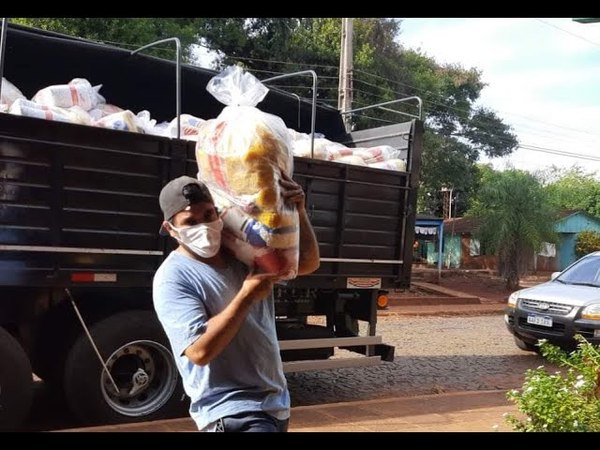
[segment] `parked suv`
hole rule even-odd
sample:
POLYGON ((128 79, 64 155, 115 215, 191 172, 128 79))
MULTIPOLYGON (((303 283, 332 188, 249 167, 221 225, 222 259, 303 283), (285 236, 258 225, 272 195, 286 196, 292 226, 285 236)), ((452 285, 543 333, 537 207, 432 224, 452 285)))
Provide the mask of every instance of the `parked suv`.
POLYGON ((567 351, 573 350, 578 343, 574 340, 574 334, 580 334, 593 344, 600 344, 600 252, 595 252, 581 258, 562 272, 553 273, 550 281, 533 287, 517 291, 510 295, 505 313, 505 322, 508 329, 514 336, 516 345, 523 350, 537 351, 536 343, 540 339, 545 339, 567 351))

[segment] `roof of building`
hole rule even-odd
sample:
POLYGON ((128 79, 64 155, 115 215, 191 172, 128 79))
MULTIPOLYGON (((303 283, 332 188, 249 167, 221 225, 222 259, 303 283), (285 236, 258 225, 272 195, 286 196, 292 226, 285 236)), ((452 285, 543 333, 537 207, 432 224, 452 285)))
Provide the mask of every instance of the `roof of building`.
POLYGON ((468 217, 461 217, 457 218, 444 219, 444 230, 445 234, 461 234, 472 233, 481 223, 481 219, 468 217))

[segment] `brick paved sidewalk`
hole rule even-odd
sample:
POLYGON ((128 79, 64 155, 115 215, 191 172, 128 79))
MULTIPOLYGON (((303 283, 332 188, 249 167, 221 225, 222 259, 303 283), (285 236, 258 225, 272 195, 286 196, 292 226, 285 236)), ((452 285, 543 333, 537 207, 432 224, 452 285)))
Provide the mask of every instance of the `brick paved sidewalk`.
MULTIPOLYGON (((475 432, 510 431, 503 418, 503 413, 516 411, 515 407, 507 401, 504 391, 473 391, 466 392, 360 401, 298 407, 292 408, 289 432, 353 432, 390 431, 435 432, 452 431, 475 432)), ((74 432, 158 432, 177 432, 196 431, 194 424, 190 418, 177 419, 131 424, 60 430, 74 432)))

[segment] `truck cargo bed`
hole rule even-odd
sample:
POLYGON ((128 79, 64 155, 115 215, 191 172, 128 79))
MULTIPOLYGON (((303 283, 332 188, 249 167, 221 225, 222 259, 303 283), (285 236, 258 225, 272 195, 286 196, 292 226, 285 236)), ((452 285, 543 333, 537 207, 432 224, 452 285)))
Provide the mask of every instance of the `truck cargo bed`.
MULTIPOLYGON (((64 286, 72 282, 75 273, 88 272, 110 274, 100 282, 128 286, 149 286, 154 272, 169 249, 166 240, 157 234, 162 220, 157 200, 161 187, 172 178, 184 174, 195 176, 194 143, 155 136, 0 114, 0 161, 2 165, 0 184, 0 247, 2 251, 0 281, 2 285, 64 286)), ((347 287, 348 277, 381 278, 381 288, 401 283, 404 264, 404 235, 410 215, 407 209, 410 180, 410 174, 304 158, 295 158, 295 179, 304 187, 307 198, 306 204, 319 241, 322 261, 320 269, 314 274, 291 282, 295 287, 347 287)), ((396 125, 396 138, 409 143, 413 122, 396 125)))

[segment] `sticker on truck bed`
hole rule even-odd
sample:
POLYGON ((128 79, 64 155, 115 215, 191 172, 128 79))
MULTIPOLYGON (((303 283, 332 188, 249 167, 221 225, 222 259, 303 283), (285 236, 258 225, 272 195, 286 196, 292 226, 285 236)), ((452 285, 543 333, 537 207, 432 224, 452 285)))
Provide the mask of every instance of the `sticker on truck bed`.
POLYGON ((370 289, 381 288, 381 278, 347 278, 347 288, 370 289))

